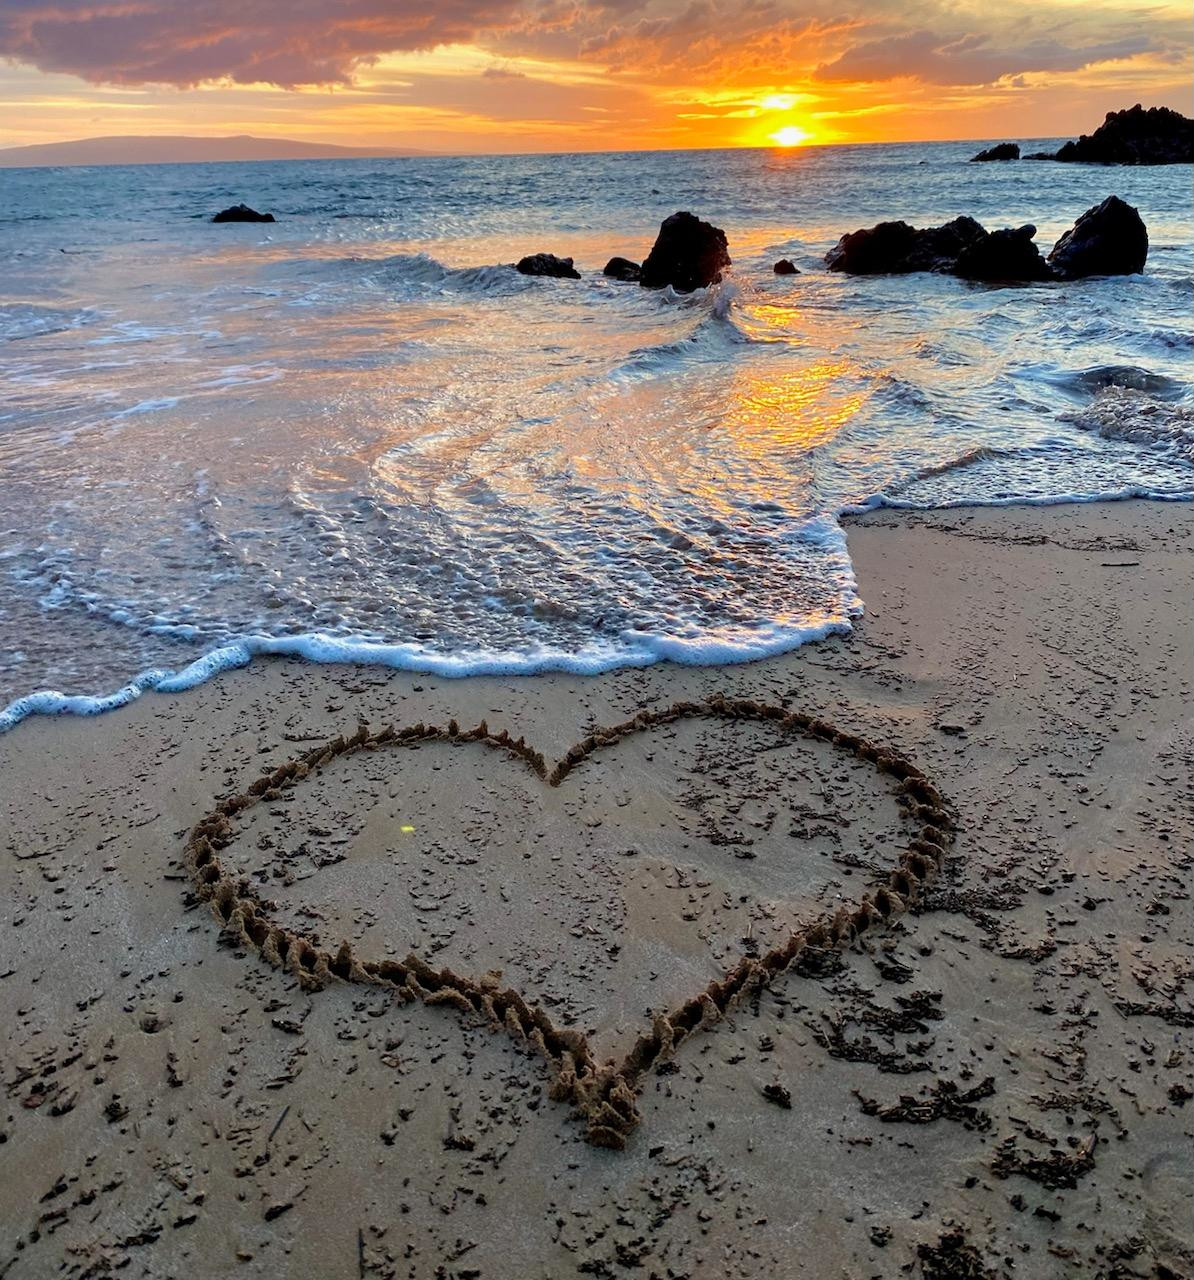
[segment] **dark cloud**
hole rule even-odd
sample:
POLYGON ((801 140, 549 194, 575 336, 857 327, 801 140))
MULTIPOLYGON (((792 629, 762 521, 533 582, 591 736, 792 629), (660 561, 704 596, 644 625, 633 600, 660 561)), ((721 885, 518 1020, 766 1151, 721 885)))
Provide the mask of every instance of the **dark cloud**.
POLYGON ((583 58, 622 69, 739 69, 789 61, 796 43, 818 31, 810 15, 815 8, 833 9, 830 0, 0 0, 0 55, 51 72, 66 72, 95 83, 195 85, 220 79, 246 84, 265 82, 287 87, 348 82, 357 67, 389 52, 425 50, 452 43, 479 43, 501 57, 583 58))
POLYGON ((997 40, 988 35, 973 34, 957 37, 919 30, 854 44, 837 58, 816 68, 815 77, 822 81, 871 82, 911 78, 938 85, 964 86, 990 84, 1004 77, 1033 72, 1077 70, 1092 63, 1135 55, 1156 49, 1155 40, 1140 31, 1086 47, 1058 39, 997 40))
POLYGON ((90 81, 123 84, 160 83, 187 86, 224 78, 241 83, 269 82, 284 86, 346 82, 356 66, 386 52, 428 49, 442 44, 472 40, 481 30, 498 30, 511 24, 520 0, 283 0, 0 0, 0 54, 46 71, 71 73, 90 81))
POLYGON ((962 30, 953 0, 868 0, 851 12, 837 0, 0 0, 0 55, 45 71, 70 73, 96 83, 193 85, 218 80, 291 86, 346 83, 357 68, 389 52, 425 50, 449 43, 479 43, 496 61, 482 76, 491 82, 511 78, 519 71, 502 60, 529 57, 588 60, 618 73, 659 83, 802 82, 817 61, 816 78, 825 82, 879 82, 907 76, 938 85, 977 85, 1031 72, 1075 70, 1092 62, 1147 52, 1165 56, 1187 40, 1162 13, 1140 14, 1134 21, 1049 0, 1024 8, 1024 19, 998 5, 962 30))

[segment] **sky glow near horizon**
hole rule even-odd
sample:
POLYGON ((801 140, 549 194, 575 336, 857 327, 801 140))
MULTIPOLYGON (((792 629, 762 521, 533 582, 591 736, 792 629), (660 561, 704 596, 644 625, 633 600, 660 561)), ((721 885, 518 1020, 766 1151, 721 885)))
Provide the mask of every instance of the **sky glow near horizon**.
POLYGON ((118 0, 0 0, 0 147, 114 134, 252 134, 348 145, 472 152, 601 150, 1072 135, 1093 129, 1107 111, 1139 102, 1192 111, 1194 62, 1188 4, 1137 0, 1013 0, 997 7, 968 0, 860 0, 853 10, 827 0, 440 0, 433 6, 401 0, 118 0))

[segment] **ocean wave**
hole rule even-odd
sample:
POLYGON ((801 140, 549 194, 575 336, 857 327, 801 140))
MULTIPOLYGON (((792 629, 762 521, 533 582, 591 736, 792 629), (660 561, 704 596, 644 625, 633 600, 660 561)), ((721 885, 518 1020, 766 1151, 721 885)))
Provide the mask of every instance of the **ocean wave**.
POLYGON ((1188 502, 1194 499, 1194 488, 1175 491, 1160 490, 1148 485, 1127 484, 1113 489, 1103 489, 1096 492, 1077 489, 1031 495, 1015 494, 977 498, 970 496, 921 501, 892 494, 880 494, 848 508, 843 514, 861 514, 880 508, 914 511, 939 511, 975 508, 1044 507, 1070 505, 1089 505, 1101 503, 1139 500, 1161 502, 1188 502))
POLYGON ((754 631, 696 637, 662 636, 627 630, 617 643, 591 645, 574 652, 545 648, 516 653, 469 652, 439 653, 417 644, 387 644, 317 633, 280 637, 254 635, 237 638, 211 651, 176 672, 158 668, 146 670, 115 691, 105 695, 69 695, 53 690, 40 690, 15 699, 0 712, 0 734, 34 715, 97 715, 129 704, 146 692, 176 693, 195 688, 221 673, 246 666, 259 656, 295 658, 322 664, 363 664, 416 672, 444 678, 530 676, 547 673, 595 675, 615 669, 650 666, 662 661, 694 666, 740 664, 782 654, 811 641, 850 631, 849 621, 844 617, 806 626, 771 626, 754 631))
POLYGON ((976 446, 955 458, 929 465, 918 470, 903 483, 902 487, 921 481, 930 479, 972 466, 980 462, 985 462, 1008 456, 1014 451, 986 446, 976 446))
POLYGON ((1180 350, 1188 354, 1194 354, 1194 335, 1187 331, 1181 331, 1165 328, 1157 328, 1139 335, 1144 342, 1165 352, 1180 350))
MULTIPOLYGON (((838 558, 842 567, 838 607, 818 610, 806 619, 723 626, 689 623, 670 634, 628 626, 615 634, 569 647, 529 643, 512 650, 461 647, 445 651, 421 642, 391 642, 376 636, 311 631, 278 635, 251 633, 220 639, 216 624, 197 625, 117 605, 75 584, 64 566, 37 574, 43 610, 81 606, 84 612, 144 635, 190 646, 209 644, 208 650, 181 668, 152 667, 106 695, 68 694, 44 688, 17 698, 0 711, 0 734, 35 715, 95 715, 127 705, 146 692, 177 693, 194 688, 226 671, 247 666, 260 657, 295 658, 315 663, 372 665, 448 678, 475 676, 531 676, 552 672, 588 676, 626 667, 645 667, 664 661, 693 666, 734 664, 774 657, 828 636, 847 633, 863 610, 846 550, 846 535, 839 518, 877 508, 932 510, 980 506, 1037 506, 1133 499, 1190 500, 1194 495, 1194 472, 1183 487, 1131 483, 1112 485, 1089 475, 1083 458, 1072 458, 1066 475, 1073 483, 1069 488, 1060 482, 1038 492, 1007 492, 975 479, 956 492, 935 486, 918 495, 916 487, 994 467, 1016 460, 1029 463, 1055 447, 1050 444, 1033 449, 1007 450, 978 445, 948 460, 924 467, 902 484, 840 508, 837 517, 823 516, 808 520, 788 535, 838 558)), ((1146 406, 1134 405, 1128 416, 1137 426, 1127 429, 1118 399, 1134 394, 1117 388, 1105 393, 1099 411, 1112 417, 1114 426, 1099 433, 1137 446, 1140 418, 1156 426, 1146 406)), ((1173 424, 1180 423, 1179 446, 1193 462, 1194 413, 1165 404, 1167 426, 1159 433, 1170 444, 1173 424)), ((315 534, 341 541, 339 530, 324 528, 322 520, 315 534)), ((229 542, 225 558, 243 563, 243 556, 229 542)), ((201 481, 198 491, 205 504, 216 502, 201 481)), ((312 517, 319 512, 309 502, 302 508, 312 517)), ((536 617, 548 617, 536 602, 536 617)))
POLYGON ((542 285, 542 280, 516 272, 513 264, 490 264, 468 267, 450 267, 426 253, 392 255, 378 259, 349 258, 337 261, 339 268, 387 287, 402 286, 467 294, 500 295, 524 292, 542 285))
POLYGON ((385 261, 385 276, 399 280, 438 285, 464 292, 488 293, 530 289, 539 283, 536 278, 519 274, 512 264, 489 264, 470 267, 450 267, 425 254, 391 257, 385 261))
POLYGON ((603 376, 613 380, 650 376, 673 371, 685 365, 720 362, 732 357, 734 349, 767 344, 771 339, 754 335, 739 319, 735 306, 740 293, 733 281, 724 281, 721 285, 687 294, 678 294, 670 288, 647 294, 661 307, 677 306, 684 309, 679 313, 696 312, 696 321, 682 337, 632 350, 623 362, 603 376))
POLYGON ((518 273, 513 263, 495 263, 463 267, 449 266, 424 251, 377 256, 310 257, 302 254, 270 261, 255 285, 241 291, 268 297, 278 296, 278 289, 301 288, 317 301, 325 300, 328 288, 338 292, 359 288, 403 297, 422 298, 446 294, 513 295, 560 282, 543 280, 518 273))
POLYGON ((1082 410, 1063 415, 1063 420, 1108 440, 1126 441, 1139 446, 1169 450, 1194 464, 1194 405, 1158 399, 1132 387, 1117 385, 1105 388, 1082 410))
POLYGON ((882 507, 928 511, 970 507, 1040 506, 1125 500, 1188 501, 1194 498, 1194 471, 1191 467, 1191 409, 1152 402, 1153 412, 1135 402, 1129 409, 1117 403, 1120 397, 1144 397, 1116 388, 1102 394, 1093 420, 1085 412, 1058 415, 1056 421, 1098 435, 1109 444, 1099 448, 1077 443, 1063 430, 1034 444, 1009 449, 982 445, 966 448, 956 456, 928 465, 843 510, 845 515, 882 507), (1153 459, 1140 451, 1143 444, 1156 451, 1153 459))
POLYGON ((18 303, 9 305, 0 305, 0 342, 11 342, 65 331, 83 326, 94 321, 96 313, 88 308, 70 309, 56 308, 27 303, 18 303))
POLYGON ((1164 399, 1177 399, 1189 390, 1185 384, 1167 376, 1134 365, 1097 365, 1079 370, 1050 370, 1037 375, 1039 381, 1046 383, 1072 398, 1084 400, 1093 398, 1110 389, 1120 389, 1149 394, 1154 397, 1164 399))

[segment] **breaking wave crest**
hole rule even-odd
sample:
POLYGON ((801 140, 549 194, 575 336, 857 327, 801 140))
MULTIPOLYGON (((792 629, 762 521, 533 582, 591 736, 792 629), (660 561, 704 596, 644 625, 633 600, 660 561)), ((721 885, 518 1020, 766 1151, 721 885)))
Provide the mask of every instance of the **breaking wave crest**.
POLYGON ((1078 411, 1065 415, 1065 420, 1085 431, 1090 431, 1107 440, 1124 441, 1147 448, 1170 451, 1194 464, 1194 406, 1159 399, 1142 391, 1117 384, 1100 391, 1090 404, 1078 411))

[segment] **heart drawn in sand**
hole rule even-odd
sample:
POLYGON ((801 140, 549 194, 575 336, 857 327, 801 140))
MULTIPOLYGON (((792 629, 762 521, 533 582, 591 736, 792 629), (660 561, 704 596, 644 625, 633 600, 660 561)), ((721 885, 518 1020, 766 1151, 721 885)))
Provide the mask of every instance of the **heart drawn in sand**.
POLYGON ((644 1076, 671 1057, 684 1041, 720 1022, 734 1007, 783 975, 810 948, 842 948, 863 932, 905 910, 937 872, 953 839, 954 823, 940 792, 910 760, 809 715, 752 700, 715 697, 705 702, 680 702, 661 710, 643 711, 627 722, 593 732, 551 765, 522 739, 481 725, 464 731, 452 720, 445 728, 421 724, 371 733, 365 725, 349 738, 336 738, 259 777, 244 792, 225 799, 192 828, 183 858, 197 897, 210 902, 228 940, 255 950, 270 964, 288 969, 309 990, 339 980, 383 987, 402 999, 452 1007, 464 1015, 482 1017, 543 1057, 551 1076, 550 1097, 573 1105, 587 1123, 586 1137, 592 1144, 620 1149, 639 1121, 636 1099, 644 1076), (558 787, 587 759, 615 742, 656 727, 694 718, 768 722, 785 733, 826 742, 893 778, 900 810, 920 827, 893 859, 885 881, 871 893, 788 934, 787 939, 761 955, 747 955, 669 1014, 659 1014, 620 1060, 600 1061, 585 1034, 573 1027, 557 1025, 546 1011, 491 975, 477 980, 434 965, 414 953, 401 960, 363 958, 345 941, 335 953, 320 948, 313 937, 279 922, 248 880, 222 864, 220 854, 234 839, 236 816, 263 801, 274 801, 335 759, 352 753, 395 749, 434 741, 496 749, 528 768, 548 787, 558 787))

